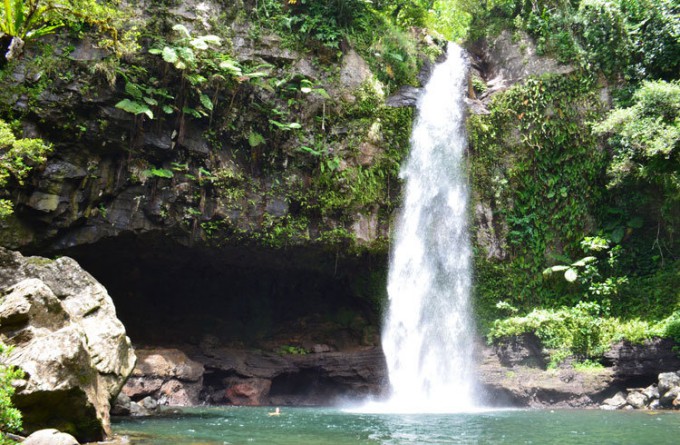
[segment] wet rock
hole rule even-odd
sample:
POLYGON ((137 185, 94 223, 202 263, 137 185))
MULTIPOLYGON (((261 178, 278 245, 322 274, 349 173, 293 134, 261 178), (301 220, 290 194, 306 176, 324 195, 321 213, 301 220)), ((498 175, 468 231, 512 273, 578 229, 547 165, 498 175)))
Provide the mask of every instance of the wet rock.
POLYGON ((374 212, 368 215, 364 214, 357 214, 355 217, 355 221, 352 227, 352 232, 359 243, 369 243, 374 240, 375 240, 378 235, 378 217, 377 212, 374 212))
POLYGON ((94 43, 87 39, 83 40, 79 40, 76 44, 74 50, 70 52, 69 57, 74 60, 82 61, 86 61, 90 62, 100 60, 104 58, 108 55, 104 49, 100 48, 94 43))
POLYGON ((331 352, 331 347, 325 344, 314 344, 311 349, 313 353, 318 353, 331 352))
POLYGON ((674 387, 680 386, 680 377, 677 373, 673 372, 667 372, 659 374, 658 379, 658 390, 660 394, 664 394, 674 387))
POLYGON ((661 406, 668 407, 672 407, 674 402, 680 395, 680 387, 677 386, 670 389, 662 394, 659 400, 661 406))
POLYGON ((626 398, 626 402, 631 406, 636 409, 640 409, 645 407, 648 402, 648 397, 642 393, 638 391, 630 392, 626 398))
POLYGON ((364 59, 354 50, 349 50, 343 57, 340 75, 340 81, 342 86, 350 90, 356 89, 362 84, 371 78, 372 74, 368 65, 364 59))
POLYGON ((601 408, 604 409, 620 409, 624 407, 627 403, 626 397, 623 392, 618 392, 612 397, 608 398, 603 401, 601 408))
POLYGON ((486 115, 491 113, 487 108, 483 101, 476 99, 465 98, 465 102, 467 105, 470 112, 477 115, 486 115))
POLYGON ((120 392, 116 398, 111 409, 111 415, 120 416, 125 416, 130 415, 131 405, 132 401, 124 392, 120 392))
POLYGON ((158 402, 153 398, 149 396, 148 396, 138 402, 137 403, 145 409, 150 412, 155 412, 159 410, 160 408, 158 402))
POLYGON ((531 76, 537 76, 548 73, 559 74, 567 74, 574 70, 573 66, 560 64, 556 60, 536 55, 536 46, 531 38, 526 33, 520 33, 519 39, 513 37, 513 33, 504 30, 496 37, 488 41, 479 41, 469 49, 482 63, 484 69, 482 74, 487 81, 489 88, 481 98, 487 97, 494 92, 503 90, 531 76))
POLYGON ((138 403, 133 401, 130 405, 130 409, 129 414, 130 416, 139 417, 145 417, 150 416, 154 413, 152 413, 148 410, 138 403))
POLYGON ((140 349, 136 350, 138 361, 131 377, 126 383, 122 391, 133 400, 138 401, 150 396, 156 399, 162 399, 164 404, 172 406, 187 406, 199 404, 199 393, 201 389, 204 369, 203 365, 188 358, 182 351, 172 348, 160 348, 158 349, 140 349))
POLYGON ((542 345, 540 339, 533 334, 523 334, 523 335, 500 340, 494 344, 494 349, 499 358, 501 364, 506 367, 521 366, 526 366, 532 368, 536 368, 545 369, 547 365, 546 355, 543 351, 542 345))
POLYGON ((42 429, 29 435, 22 443, 26 445, 79 445, 79 443, 72 435, 53 429, 42 429))
POLYGON ((659 391, 656 385, 651 385, 641 391, 643 395, 645 395, 649 400, 658 399, 659 397, 659 391))
POLYGON ((266 379, 251 378, 247 379, 236 378, 227 380, 225 383, 227 387, 226 392, 226 397, 230 403, 237 405, 256 406, 267 404, 270 388, 271 390, 271 381, 266 379))
POLYGON ((393 94, 386 99, 386 105, 392 107, 409 107, 407 106, 415 107, 422 90, 418 88, 406 85, 401 87, 393 94))
POLYGON ((29 432, 48 427, 54 427, 70 431, 81 441, 99 440, 110 433, 109 402, 118 392, 134 365, 135 357, 123 326, 116 316, 112 301, 104 288, 72 259, 64 257, 54 261, 38 257, 28 257, 0 248, 0 322, 0 340, 15 347, 7 362, 25 370, 27 377, 18 388, 14 400, 16 405, 24 414, 24 428, 29 432))
POLYGON ((508 231, 501 218, 496 218, 492 206, 488 203, 479 201, 475 206, 475 211, 476 243, 484 250, 487 259, 492 259, 503 260, 506 255, 504 245, 504 234, 508 231))
POLYGON ((52 194, 45 193, 36 191, 30 197, 27 203, 28 206, 36 210, 43 212, 50 212, 55 211, 60 203, 61 199, 60 195, 52 194))
POLYGON ((281 217, 285 216, 288 212, 288 204, 285 199, 281 198, 273 198, 267 202, 265 209, 266 212, 271 215, 277 217, 281 217))
POLYGON ((653 339, 647 340, 641 344, 635 344, 625 341, 614 344, 611 349, 604 354, 605 360, 612 365, 617 375, 622 378, 638 376, 656 376, 667 371, 680 369, 680 358, 674 350, 675 344, 671 339, 653 339))
MULTIPOLYGON (((562 407, 583 408, 597 406, 601 398, 601 394, 609 390, 613 381, 613 372, 609 369, 603 369, 597 372, 576 372, 571 369, 559 369, 555 371, 547 372, 539 368, 524 366, 516 364, 512 367, 502 366, 496 347, 479 347, 479 379, 483 389, 485 403, 495 406, 552 407, 562 407)), ((508 363, 514 362, 510 358, 508 363)))

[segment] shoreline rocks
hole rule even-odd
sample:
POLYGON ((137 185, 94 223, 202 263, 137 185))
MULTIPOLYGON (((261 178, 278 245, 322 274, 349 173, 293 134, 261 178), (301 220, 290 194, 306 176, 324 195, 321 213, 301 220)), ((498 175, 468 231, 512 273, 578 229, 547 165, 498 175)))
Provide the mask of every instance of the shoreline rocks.
POLYGON ((658 383, 653 384, 645 388, 626 388, 627 394, 622 391, 617 392, 614 396, 604 400, 599 409, 607 410, 628 409, 646 409, 650 410, 667 409, 680 409, 680 370, 676 372, 665 372, 658 375, 658 383))
POLYGON ((282 354, 252 350, 235 349, 218 346, 207 349, 185 345, 174 348, 140 348, 136 351, 139 358, 138 364, 122 391, 114 415, 149 415, 142 410, 134 413, 134 404, 150 397, 160 405, 171 406, 189 406, 202 404, 259 406, 270 405, 283 405, 310 406, 329 405, 342 400, 357 400, 382 394, 387 386, 387 372, 384 357, 380 349, 372 347, 348 351, 331 351, 327 346, 319 345, 307 354, 282 354))
MULTIPOLYGON (((568 360, 554 369, 548 369, 548 353, 542 346, 538 338, 529 333, 521 336, 503 339, 490 346, 480 347, 480 382, 487 392, 486 397, 490 405, 511 405, 521 407, 544 408, 550 407, 620 409, 649 409, 674 408, 674 402, 680 393, 680 375, 675 372, 667 372, 680 368, 679 357, 673 349, 676 343, 667 339, 653 339, 640 344, 625 342, 616 343, 604 356, 605 367, 597 369, 576 370, 568 360)), ((680 405, 680 398, 675 404, 680 405)))

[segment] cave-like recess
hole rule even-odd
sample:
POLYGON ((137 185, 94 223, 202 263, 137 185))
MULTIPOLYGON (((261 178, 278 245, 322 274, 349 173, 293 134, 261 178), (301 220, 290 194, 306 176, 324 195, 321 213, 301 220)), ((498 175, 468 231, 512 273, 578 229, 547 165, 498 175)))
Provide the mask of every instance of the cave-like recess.
MULTIPOLYGON (((361 329, 380 324, 376 301, 382 297, 369 294, 379 288, 385 258, 370 256, 343 256, 337 251, 305 248, 285 249, 268 249, 248 247, 193 247, 180 244, 167 237, 146 234, 118 236, 56 252, 73 258, 107 288, 132 341, 138 345, 163 346, 199 343, 207 338, 225 344, 259 348, 263 342, 278 338, 281 343, 292 344, 301 337, 314 338, 314 332, 293 332, 323 326, 354 328, 355 332, 335 338, 345 342, 360 341, 361 329)), ((333 340, 332 332, 319 332, 316 341, 333 340)))

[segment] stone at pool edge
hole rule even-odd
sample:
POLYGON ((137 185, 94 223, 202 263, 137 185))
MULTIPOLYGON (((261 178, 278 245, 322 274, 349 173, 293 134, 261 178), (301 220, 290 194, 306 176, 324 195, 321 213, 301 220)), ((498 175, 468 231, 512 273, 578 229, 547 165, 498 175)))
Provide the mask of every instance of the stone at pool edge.
POLYGON ((42 429, 31 434, 21 443, 24 445, 80 445, 78 441, 74 437, 67 433, 61 432, 55 429, 42 429))

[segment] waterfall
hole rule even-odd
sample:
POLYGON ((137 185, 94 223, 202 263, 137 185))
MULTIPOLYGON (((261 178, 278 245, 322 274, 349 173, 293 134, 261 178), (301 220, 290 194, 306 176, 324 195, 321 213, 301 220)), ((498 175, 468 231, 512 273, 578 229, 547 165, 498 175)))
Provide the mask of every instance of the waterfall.
POLYGON ((467 223, 467 180, 464 159, 466 144, 465 130, 467 63, 463 49, 450 42, 446 61, 436 67, 418 102, 418 114, 412 134, 410 155, 400 175, 405 181, 405 201, 398 220, 390 262, 388 283, 389 307, 382 335, 383 347, 387 361, 392 394, 387 404, 389 410, 415 412, 447 412, 469 409, 475 405, 474 371, 473 360, 475 336, 470 303, 471 273, 471 251, 467 223))

